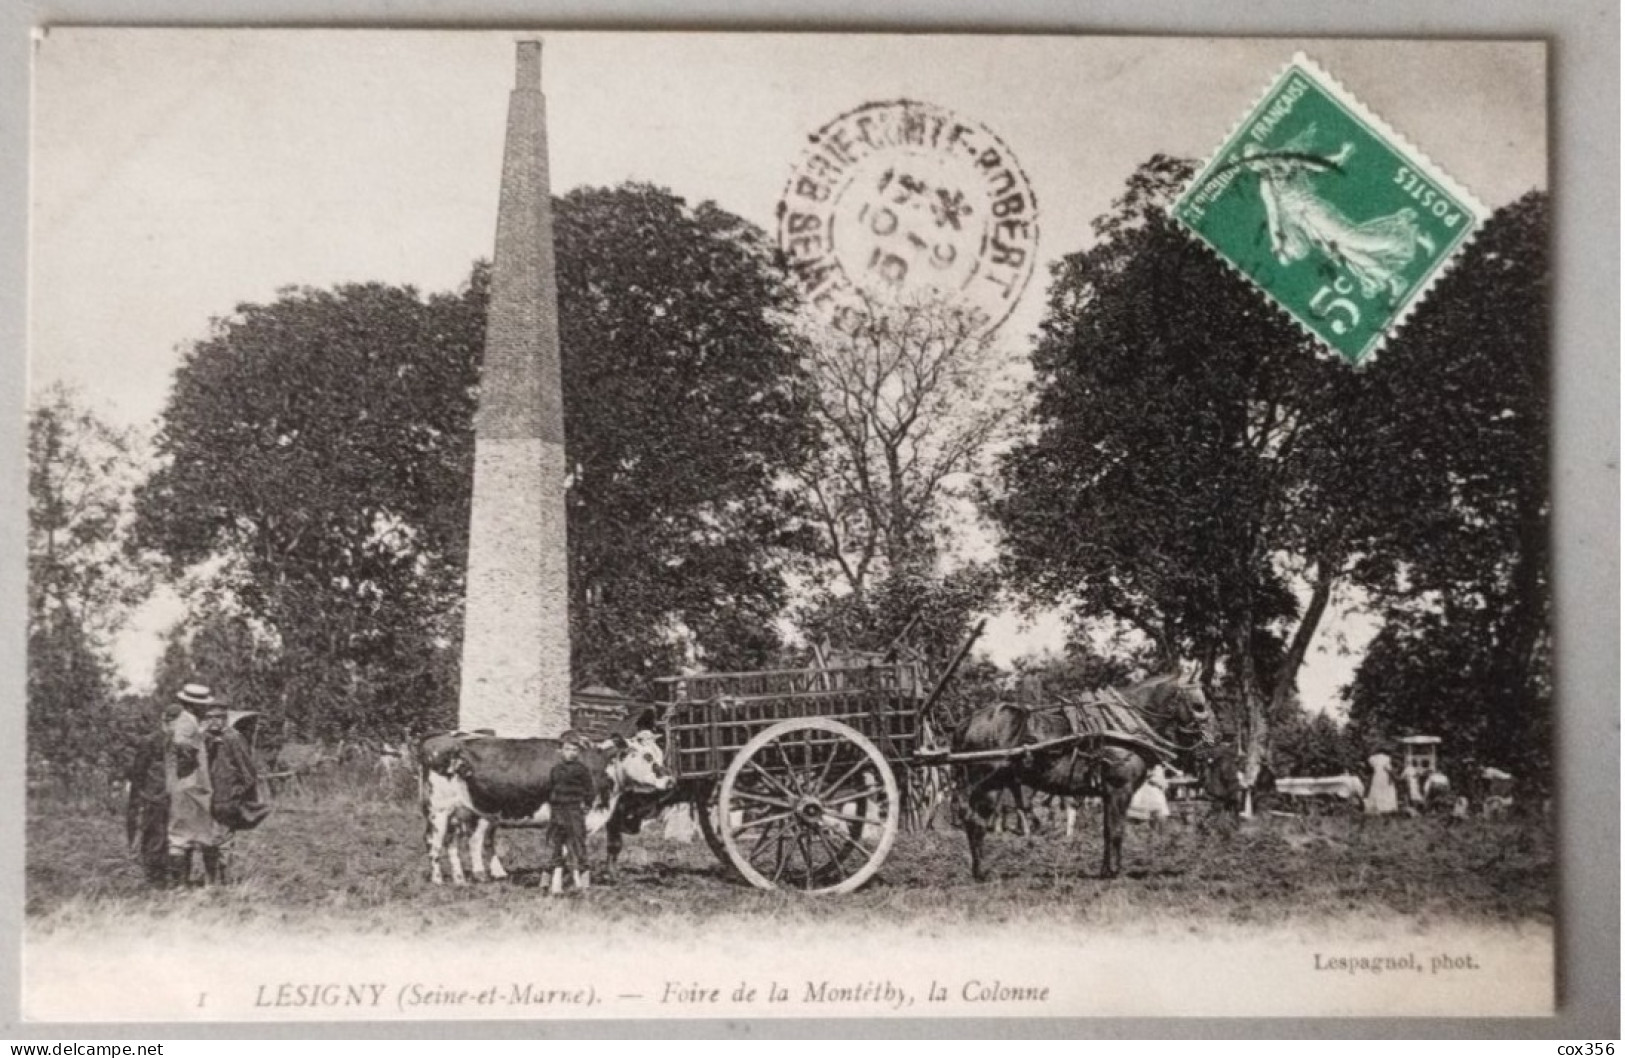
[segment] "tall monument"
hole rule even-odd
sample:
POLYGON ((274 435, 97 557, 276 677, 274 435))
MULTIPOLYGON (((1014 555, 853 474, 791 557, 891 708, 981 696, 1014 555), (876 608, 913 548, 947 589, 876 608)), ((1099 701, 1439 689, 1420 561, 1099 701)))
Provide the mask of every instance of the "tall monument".
POLYGON ((541 41, 528 39, 517 44, 517 78, 510 99, 476 432, 459 715, 462 730, 492 729, 504 737, 554 736, 569 728, 570 685, 564 443, 556 281, 544 97, 541 90, 541 41))

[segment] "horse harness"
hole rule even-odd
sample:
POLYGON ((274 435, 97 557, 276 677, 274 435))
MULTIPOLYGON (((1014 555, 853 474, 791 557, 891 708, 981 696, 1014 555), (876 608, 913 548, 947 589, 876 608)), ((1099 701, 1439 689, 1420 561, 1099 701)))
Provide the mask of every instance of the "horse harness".
POLYGON ((1185 748, 1158 733, 1147 721, 1144 711, 1132 705, 1112 688, 1080 700, 1065 700, 1053 705, 1029 706, 1006 702, 1006 707, 1022 711, 1022 740, 1032 737, 1027 721, 1034 714, 1057 714, 1065 719, 1068 735, 1033 742, 1021 748, 1024 755, 1051 750, 1070 752, 1074 758, 1107 745, 1116 745, 1139 753, 1154 763, 1173 765, 1185 748))

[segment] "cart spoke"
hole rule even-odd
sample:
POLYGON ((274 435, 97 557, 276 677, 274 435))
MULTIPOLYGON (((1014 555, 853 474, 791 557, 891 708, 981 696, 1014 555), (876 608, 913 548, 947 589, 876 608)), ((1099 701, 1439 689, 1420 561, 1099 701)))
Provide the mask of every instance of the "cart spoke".
POLYGON ((818 756, 822 743, 810 739, 790 744, 780 756, 785 761, 796 790, 806 796, 816 789, 815 774, 818 770, 818 756))
POLYGON ((794 787, 793 791, 786 789, 786 793, 793 797, 803 796, 805 792, 799 779, 797 766, 792 763, 783 743, 775 740, 766 748, 771 749, 777 757, 788 783, 794 787))
MULTIPOLYGON (((848 781, 859 773, 864 767, 872 763, 865 757, 860 754, 859 759, 837 780, 823 789, 829 791, 835 791, 844 788, 848 781)), ((819 797, 821 801, 828 803, 829 798, 819 797)))
POLYGON ((804 829, 797 833, 797 843, 800 850, 805 868, 803 875, 803 888, 807 891, 811 891, 816 870, 812 860, 811 843, 807 833, 804 829))
POLYGON ((873 850, 840 827, 825 827, 826 833, 831 834, 839 838, 865 856, 865 859, 872 854, 873 850))
POLYGON ((733 828, 733 833, 737 835, 754 828, 769 825, 789 818, 793 815, 793 811, 788 810, 782 812, 766 815, 745 821, 733 828))
POLYGON ((747 760, 746 765, 768 783, 779 790, 783 795, 793 801, 798 798, 798 794, 787 787, 777 778, 757 764, 755 760, 747 760))
POLYGON ((754 864, 758 855, 767 850, 769 838, 775 837, 779 838, 777 848, 782 852, 785 823, 777 823, 762 831, 746 858, 754 864))
POLYGON ((756 855, 764 848, 767 841, 771 836, 778 832, 779 827, 773 827, 769 829, 764 829, 761 833, 757 835, 756 839, 750 850, 746 855, 747 860, 754 862, 756 855))
POLYGON ((849 823, 868 826, 869 825, 879 826, 883 819, 871 819, 861 816, 856 816, 830 810, 826 804, 823 813, 827 816, 842 820, 849 823))
POLYGON ((824 798, 819 802, 827 808, 842 805, 861 799, 873 797, 877 791, 872 788, 867 788, 860 791, 835 797, 824 798))
POLYGON ((737 798, 788 810, 793 808, 793 803, 784 799, 766 795, 752 791, 736 789, 733 794, 737 798))
POLYGON ((819 828, 815 833, 821 843, 829 853, 831 865, 841 878, 849 877, 851 872, 846 871, 845 860, 834 844, 830 841, 825 828, 819 828))
POLYGON ((813 791, 821 791, 829 788, 824 785, 832 768, 841 755, 842 743, 833 740, 828 743, 829 752, 812 786, 813 791))
POLYGON ((785 849, 786 838, 782 828, 778 832, 778 840, 776 848, 776 856, 774 870, 769 883, 776 886, 783 873, 787 860, 785 849))

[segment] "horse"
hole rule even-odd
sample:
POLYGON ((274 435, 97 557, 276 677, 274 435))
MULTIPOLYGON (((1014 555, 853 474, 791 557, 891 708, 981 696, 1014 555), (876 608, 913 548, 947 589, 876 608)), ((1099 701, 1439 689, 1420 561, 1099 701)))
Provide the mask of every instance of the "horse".
POLYGON ((965 802, 964 825, 969 843, 973 878, 986 879, 983 846, 999 791, 1009 790, 1020 804, 1023 784, 1042 793, 1102 797, 1104 837, 1101 877, 1114 878, 1122 870, 1122 845, 1129 803, 1160 755, 1184 754, 1215 741, 1216 722, 1200 686, 1190 675, 1171 671, 1128 687, 1105 691, 1103 715, 1117 715, 1105 732, 1079 737, 1072 710, 1090 706, 1030 707, 1001 701, 972 713, 952 734, 952 754, 985 753, 987 758, 959 763, 960 785, 965 802), (1022 748, 1052 742, 1056 745, 1023 752, 1022 748))

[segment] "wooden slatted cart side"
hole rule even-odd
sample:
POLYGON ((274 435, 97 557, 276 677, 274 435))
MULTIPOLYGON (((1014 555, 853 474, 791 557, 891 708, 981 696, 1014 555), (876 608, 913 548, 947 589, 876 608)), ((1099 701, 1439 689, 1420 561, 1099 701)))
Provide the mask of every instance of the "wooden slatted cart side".
POLYGON ((918 745, 923 682, 917 662, 907 662, 832 668, 793 669, 675 677, 656 680, 656 697, 664 712, 666 763, 679 780, 719 779, 735 755, 762 731, 782 721, 825 718, 843 723, 869 739, 889 762, 899 765, 912 757, 918 745))
POLYGON ((607 688, 595 687, 572 692, 570 707, 571 730, 596 742, 616 734, 629 735, 639 718, 651 709, 653 703, 623 695, 607 688))
POLYGON ((929 713, 984 625, 979 622, 942 675, 928 685, 922 663, 889 655, 856 657, 853 663, 798 669, 676 677, 655 681, 668 766, 696 805, 702 830, 714 852, 749 883, 764 889, 792 889, 815 895, 851 892, 875 876, 896 838, 904 810, 898 773, 917 763, 929 713))

